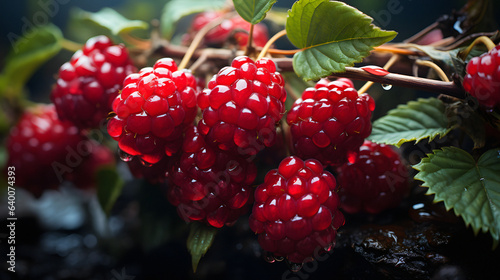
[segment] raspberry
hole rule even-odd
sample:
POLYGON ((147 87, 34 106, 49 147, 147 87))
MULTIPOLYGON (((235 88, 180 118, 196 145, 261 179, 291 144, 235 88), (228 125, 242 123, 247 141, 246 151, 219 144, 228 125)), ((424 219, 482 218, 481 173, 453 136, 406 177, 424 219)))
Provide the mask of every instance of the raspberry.
POLYGON ((371 114, 375 106, 374 100, 367 94, 358 95, 351 81, 347 79, 341 79, 331 82, 326 79, 321 79, 314 88, 307 88, 303 93, 302 97, 296 101, 287 115, 287 122, 290 126, 293 146, 296 154, 303 159, 312 158, 317 159, 325 165, 337 166, 346 162, 348 156, 356 152, 363 143, 364 139, 371 134, 371 114))
POLYGON ((251 230, 260 235, 258 239, 262 248, 271 253, 278 259, 285 258, 292 263, 301 263, 311 261, 316 249, 320 252, 329 251, 335 242, 336 230, 345 223, 343 215, 338 209, 339 199, 336 187, 336 180, 332 174, 323 170, 323 167, 319 161, 312 159, 304 161, 295 156, 284 158, 277 169, 269 171, 265 177, 264 182, 255 191, 255 201, 249 221, 251 230))
POLYGON ((136 69, 133 64, 124 45, 113 45, 112 41, 106 36, 97 36, 88 40, 82 50, 78 50, 72 57, 70 61, 65 63, 60 67, 59 76, 50 98, 55 105, 60 118, 64 120, 68 120, 72 122, 81 129, 98 127, 111 110, 111 105, 113 101, 118 94, 124 80, 127 75, 133 73, 136 69))
POLYGON ((499 107, 500 101, 500 45, 498 45, 487 53, 482 54, 481 56, 472 58, 468 63, 466 67, 466 76, 464 77, 463 84, 464 89, 473 96, 477 98, 479 103, 489 108, 499 107))
POLYGON ((124 87, 113 103, 113 111, 117 114, 108 121, 108 133, 117 141, 122 152, 122 159, 127 161, 132 159, 132 156, 137 156, 143 163, 152 164, 159 162, 165 155, 170 156, 174 154, 182 144, 182 138, 183 132, 188 125, 192 124, 197 112, 196 99, 198 93, 196 79, 192 74, 186 71, 179 71, 175 62, 169 58, 162 58, 155 63, 154 67, 145 67, 138 72, 127 76, 124 82, 124 87))
POLYGON ((11 129, 7 141, 8 161, 6 166, 13 166, 15 169, 16 184, 25 188, 36 196, 39 197, 45 189, 56 188, 66 176, 67 172, 72 171, 73 163, 82 158, 79 151, 83 149, 82 145, 86 144, 87 139, 79 133, 79 129, 67 121, 61 121, 58 117, 54 105, 44 105, 40 104, 24 112, 16 126, 11 129))
MULTIPOLYGON (((247 22, 239 16, 236 16, 231 18, 223 20, 222 23, 211 30, 205 35, 204 40, 205 44, 214 47, 220 47, 232 37, 236 40, 241 49, 247 45, 248 39, 248 33, 237 30, 250 30, 251 24, 247 22)), ((191 31, 188 37, 194 37, 197 32, 210 22, 224 16, 224 12, 206 11, 198 14, 194 19, 191 26, 191 31)), ((268 32, 267 28, 264 24, 260 23, 255 25, 254 24, 253 35, 253 43, 255 46, 262 47, 268 42, 268 32)), ((185 41, 189 41, 190 38, 186 38, 185 41)))
POLYGON ((408 175, 408 171, 401 159, 399 154, 389 146, 382 144, 376 144, 369 141, 365 141, 355 159, 337 168, 339 174, 337 178, 340 188, 340 193, 341 205, 344 210, 349 213, 366 212, 375 214, 387 209, 397 207, 409 190, 408 175))
POLYGON ((85 190, 93 190, 96 188, 97 180, 97 175, 100 170, 104 168, 114 168, 116 164, 113 152, 106 146, 98 143, 94 141, 88 141, 88 149, 90 154, 84 158, 80 166, 75 168, 74 172, 70 173, 67 180, 73 182, 77 188, 85 190))
POLYGON ((179 214, 185 221, 202 221, 217 228, 234 223, 238 217, 247 212, 251 202, 251 185, 256 176, 256 167, 250 162, 207 145, 203 136, 198 131, 197 126, 192 126, 187 130, 180 160, 175 163, 169 177, 171 181, 168 192, 169 201, 176 207, 179 214))
POLYGON ((166 175, 169 167, 175 158, 169 157, 164 157, 158 162, 150 166, 148 165, 144 165, 138 158, 134 158, 127 162, 129 169, 134 177, 139 178, 145 179, 147 181, 151 184, 156 184, 163 183, 166 179, 166 175))
POLYGON ((280 73, 276 72, 274 61, 264 58, 256 62, 245 56, 239 56, 234 59, 231 66, 224 67, 209 81, 208 86, 198 98, 198 103, 203 112, 203 116, 199 124, 200 133, 207 135, 207 142, 216 144, 222 150, 237 152, 242 155, 253 155, 264 148, 272 146, 276 141, 276 123, 280 120, 285 109, 284 104, 286 97, 286 93, 284 89, 284 81, 280 73))

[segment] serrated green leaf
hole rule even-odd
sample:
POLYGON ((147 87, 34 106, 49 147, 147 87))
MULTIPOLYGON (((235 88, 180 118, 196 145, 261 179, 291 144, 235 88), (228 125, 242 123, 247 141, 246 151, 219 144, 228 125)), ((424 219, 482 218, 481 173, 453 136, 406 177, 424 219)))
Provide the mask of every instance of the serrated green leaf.
POLYGON ((54 56, 61 50, 62 32, 57 26, 51 24, 44 26, 40 26, 32 29, 21 37, 12 34, 8 35, 9 39, 15 40, 12 45, 12 49, 6 58, 4 68, 0 75, 0 96, 19 96, 25 84, 37 69, 48 60, 54 56))
POLYGON ((396 108, 388 112, 388 114, 373 122, 372 134, 367 139, 373 142, 394 145, 399 147, 404 143, 412 141, 418 142, 428 138, 430 142, 436 137, 443 137, 455 127, 448 127, 448 121, 445 112, 445 106, 441 101, 435 98, 425 99, 421 98, 416 101, 411 101, 404 105, 400 105, 396 108))
POLYGON ((218 10, 223 8, 226 4, 226 0, 170 0, 164 7, 161 18, 161 29, 162 35, 168 39, 171 39, 174 33, 176 26, 177 22, 182 18, 188 15, 208 10, 218 10))
POLYGON ((149 25, 145 22, 140 20, 130 20, 124 17, 120 13, 110 8, 106 7, 95 13, 89 12, 79 9, 75 12, 75 16, 81 19, 91 21, 98 25, 110 30, 113 35, 117 35, 124 32, 129 32, 136 29, 147 29, 149 25))
POLYGON ((216 228, 197 222, 192 222, 190 228, 190 232, 187 241, 187 247, 192 257, 192 262, 193 270, 195 273, 199 262, 201 258, 208 250, 212 244, 214 239, 217 232, 216 228))
POLYGON ((235 9, 238 13, 244 20, 253 24, 257 24, 265 18, 266 14, 272 7, 276 0, 233 0, 233 2, 235 9))
POLYGON ((434 202, 443 201, 447 210, 453 209, 456 215, 461 216, 467 225, 471 225, 476 235, 480 230, 484 232, 489 231, 497 245, 500 237, 500 150, 495 149, 485 152, 476 163, 472 156, 464 150, 454 147, 446 147, 441 150, 435 150, 414 167, 419 172, 414 178, 425 182, 421 185, 429 188, 426 194, 435 194, 434 202))
POLYGON ((288 14, 286 26, 287 36, 293 45, 303 50, 295 54, 293 58, 293 66, 298 75, 307 80, 315 79, 327 76, 333 73, 345 71, 345 66, 351 66, 357 62, 361 62, 363 58, 369 55, 373 47, 383 44, 393 39, 397 33, 393 31, 384 31, 372 24, 373 19, 356 9, 341 2, 325 0, 300 0, 294 4, 288 14))
POLYGON ((120 194, 122 190, 124 183, 122 179, 118 174, 114 168, 101 168, 97 173, 97 197, 100 204, 104 212, 109 215, 112 208, 120 194))

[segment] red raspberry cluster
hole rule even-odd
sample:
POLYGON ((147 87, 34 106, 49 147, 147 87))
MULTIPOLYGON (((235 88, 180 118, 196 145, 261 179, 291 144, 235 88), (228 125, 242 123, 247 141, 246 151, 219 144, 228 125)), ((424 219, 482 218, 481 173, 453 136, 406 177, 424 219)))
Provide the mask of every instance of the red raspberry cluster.
POLYGON ((192 126, 187 129, 180 159, 174 163, 170 174, 171 184, 169 184, 168 198, 173 205, 177 207, 179 215, 186 221, 202 221, 218 229, 224 225, 234 223, 238 217, 247 212, 248 206, 252 201, 251 197, 252 191, 251 185, 256 177, 256 167, 250 162, 241 157, 217 149, 208 145, 196 126, 192 126))
POLYGON ((106 36, 99 36, 91 38, 87 41, 82 50, 77 51, 72 57, 70 61, 65 63, 60 67, 59 76, 51 95, 51 101, 55 104, 58 114, 61 119, 68 120, 74 123, 80 129, 98 127, 111 110, 111 104, 119 92, 126 76, 134 72, 136 69, 129 57, 126 49, 124 45, 114 45, 112 41, 106 36))
POLYGON ((296 101, 287 115, 287 122, 290 126, 294 151, 300 157, 304 159, 314 158, 326 165, 336 166, 345 163, 349 155, 355 154, 365 139, 371 132, 371 114, 375 106, 374 100, 367 94, 358 95, 351 81, 347 79, 340 79, 331 82, 325 78, 318 82, 314 88, 307 88, 303 93, 302 97, 296 101))
POLYGON ((463 81, 463 86, 465 90, 478 99, 479 103, 490 108, 497 107, 500 103, 500 45, 498 45, 487 53, 485 53, 480 56, 472 58, 468 63, 466 67, 466 71, 467 73, 463 81))
POLYGON ((284 104, 286 97, 286 93, 284 89, 284 81, 280 73, 276 71, 276 66, 272 60, 263 58, 256 62, 245 56, 235 58, 230 66, 222 68, 209 82, 207 87, 198 98, 199 107, 203 110, 203 117, 199 124, 200 133, 207 136, 207 141, 214 143, 222 150, 229 151, 243 155, 253 155, 266 147, 272 146, 276 141, 276 125, 280 120, 285 110, 284 104))
POLYGON ((399 154, 390 146, 382 144, 376 144, 366 140, 361 147, 357 156, 347 163, 337 168, 338 176, 338 182, 341 190, 339 193, 341 200, 342 209, 349 213, 367 212, 376 214, 384 210, 398 206, 409 190, 408 171, 399 154))
POLYGON ((294 156, 283 159, 278 168, 267 173, 263 183, 255 190, 255 202, 250 219, 250 228, 259 235, 259 242, 263 249, 271 253, 277 258, 285 258, 290 262, 300 264, 304 262, 311 261, 315 251, 320 253, 331 249, 334 243, 337 229, 344 224, 344 217, 338 209, 339 199, 337 192, 336 180, 333 175, 323 169, 322 164, 316 160, 308 160, 304 161, 294 156))
POLYGON ((170 156, 177 152, 182 144, 182 136, 185 129, 192 124, 197 112, 196 102, 197 98, 197 83, 195 77, 187 71, 178 71, 176 63, 171 58, 164 58, 157 61, 153 67, 147 67, 142 69, 137 73, 130 74, 125 80, 123 89, 114 101, 112 107, 116 115, 108 121, 108 134, 119 142, 119 147, 126 155, 135 156, 147 164, 153 164, 158 162, 166 156, 170 156))
MULTIPOLYGON (((204 43, 209 46, 220 47, 227 43, 229 39, 233 38, 237 43, 240 48, 244 48, 248 42, 248 32, 250 29, 251 24, 238 16, 234 16, 234 17, 223 20, 221 24, 216 26, 207 33, 204 38, 204 43)), ((214 11, 204 11, 195 16, 191 25, 191 32, 185 36, 184 41, 186 45, 204 26, 213 21, 219 19, 226 15, 222 12, 214 11)), ((266 25, 259 23, 254 25, 253 34, 253 43, 255 46, 262 47, 268 42, 268 31, 266 25)))

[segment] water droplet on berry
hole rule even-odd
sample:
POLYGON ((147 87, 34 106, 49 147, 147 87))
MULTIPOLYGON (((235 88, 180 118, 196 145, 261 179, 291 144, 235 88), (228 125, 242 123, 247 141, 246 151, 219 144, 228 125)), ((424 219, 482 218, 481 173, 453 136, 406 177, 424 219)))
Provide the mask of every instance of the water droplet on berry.
POLYGON ((382 88, 387 91, 391 89, 392 87, 392 85, 388 84, 381 84, 382 88))
POLYGON ((120 149, 119 152, 120 159, 125 162, 130 162, 133 158, 133 156, 125 152, 120 149))
POLYGON ((299 272, 303 265, 303 263, 289 263, 290 269, 293 273, 299 272))
POLYGON ((269 263, 274 263, 275 261, 275 259, 272 253, 270 252, 266 252, 264 256, 265 261, 269 263))

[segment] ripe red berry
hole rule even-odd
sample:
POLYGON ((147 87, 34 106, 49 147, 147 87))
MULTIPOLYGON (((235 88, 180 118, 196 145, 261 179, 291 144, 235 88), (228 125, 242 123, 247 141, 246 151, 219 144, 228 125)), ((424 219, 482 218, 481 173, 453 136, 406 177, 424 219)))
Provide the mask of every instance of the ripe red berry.
POLYGON ((186 221, 202 221, 217 228, 234 223, 238 217, 247 212, 251 201, 252 183, 256 176, 256 169, 254 165, 243 158, 231 155, 208 145, 196 127, 192 126, 187 130, 180 160, 175 162, 169 177, 171 181, 168 192, 169 201, 176 207, 180 216, 186 221))
POLYGON ((345 163, 349 155, 354 154, 362 144, 364 140, 371 132, 371 114, 375 106, 374 100, 367 94, 358 95, 349 79, 341 79, 331 82, 326 79, 321 79, 314 88, 307 88, 303 93, 302 97, 296 101, 287 115, 287 122, 290 126, 294 151, 302 159, 314 158, 326 165, 330 164, 334 166, 345 163))
POLYGON ((278 168, 268 172, 263 182, 255 191, 255 201, 249 221, 251 229, 259 235, 258 239, 262 248, 271 253, 277 258, 285 258, 292 263, 301 263, 310 261, 315 257, 315 253, 329 251, 335 242, 336 232, 338 228, 344 224, 344 217, 338 209, 339 200, 334 175, 324 170, 320 162, 312 159, 304 161, 295 156, 284 158, 278 168))
POLYGON ((117 114, 109 120, 107 129, 111 137, 118 141, 123 160, 131 160, 133 156, 137 156, 141 161, 150 164, 158 163, 165 155, 170 156, 177 152, 182 144, 182 135, 186 127, 193 123, 197 110, 196 102, 198 93, 196 79, 192 74, 186 71, 179 71, 174 61, 169 58, 162 58, 155 63, 154 67, 147 67, 142 69, 137 73, 131 74, 124 80, 124 87, 113 103, 113 111, 117 114))
POLYGON ((198 98, 198 103, 203 112, 203 116, 199 124, 200 133, 207 135, 207 141, 215 144, 222 150, 231 151, 243 155, 253 155, 264 148, 274 145, 276 138, 276 123, 280 120, 285 109, 284 104, 286 97, 283 78, 276 70, 274 62, 266 57, 256 62, 245 56, 241 56, 234 59, 231 66, 224 67, 209 81, 208 86, 198 98))
POLYGON ((99 171, 105 168, 115 168, 116 163, 114 155, 112 151, 107 146, 100 144, 95 141, 89 140, 87 146, 88 151, 83 158, 81 163, 72 173, 68 174, 67 180, 73 182, 77 188, 85 190, 95 190, 98 182, 97 180, 99 171))
POLYGON ((7 147, 8 157, 7 166, 9 167, 8 171, 14 171, 16 180, 15 182, 16 186, 22 186, 38 197, 45 189, 52 188, 56 188, 65 178, 67 174, 72 172, 83 158, 82 151, 87 143, 87 139, 79 133, 79 129, 69 122, 59 120, 54 105, 44 105, 40 104, 24 112, 19 121, 11 130, 7 138, 7 147))
MULTIPOLYGON (((221 24, 210 30, 204 37, 205 44, 216 47, 220 47, 226 43, 231 37, 235 39, 239 46, 243 48, 247 45, 248 39, 248 34, 251 24, 246 21, 239 16, 234 17, 223 20, 221 24), (246 31, 237 31, 241 29, 246 31)), ((188 36, 191 38, 207 24, 224 16, 225 13, 213 11, 206 11, 201 13, 200 13, 194 18, 191 26, 191 30, 188 36)), ((253 43, 255 46, 262 47, 268 42, 268 31, 266 25, 259 23, 254 25, 253 34, 253 43)), ((189 37, 184 40, 189 40, 189 37)))
POLYGON ((387 209, 397 207, 409 190, 408 171, 401 159, 399 154, 390 146, 382 144, 376 144, 366 140, 361 147, 357 157, 345 164, 337 168, 339 174, 337 178, 340 188, 340 196, 342 209, 349 213, 365 212, 372 213, 378 213, 387 209))
POLYGON ((472 58, 468 63, 466 67, 466 71, 467 73, 463 81, 463 86, 465 90, 478 99, 479 103, 490 108, 497 107, 500 103, 500 45, 498 45, 487 53, 482 54, 481 56, 472 58))
POLYGON ((70 61, 65 63, 60 67, 59 76, 50 98, 55 105, 60 118, 72 122, 81 129, 88 128, 96 128, 104 121, 111 110, 111 105, 122 86, 124 80, 127 75, 133 73, 136 69, 129 58, 128 53, 124 45, 113 45, 112 41, 106 36, 97 36, 88 40, 82 50, 77 51, 73 56, 70 61))

